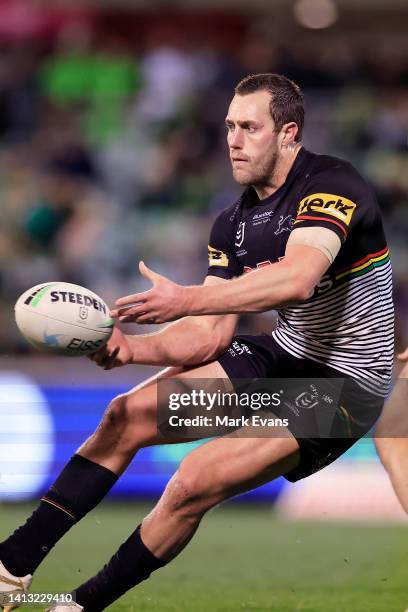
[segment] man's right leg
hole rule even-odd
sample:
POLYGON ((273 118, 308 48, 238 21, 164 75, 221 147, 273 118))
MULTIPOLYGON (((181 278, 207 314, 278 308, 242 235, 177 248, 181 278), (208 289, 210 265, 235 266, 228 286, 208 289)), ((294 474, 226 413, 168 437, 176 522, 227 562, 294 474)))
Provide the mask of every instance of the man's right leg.
MULTIPOLYGON (((97 430, 80 448, 69 462, 28 520, 0 545, 0 560, 4 566, 0 568, 0 591, 10 590, 2 587, 2 579, 6 586, 16 577, 24 577, 33 573, 51 549, 75 523, 79 521, 102 500, 141 447, 159 443, 174 443, 178 440, 166 440, 157 437, 157 387, 156 382, 157 378, 182 375, 183 369, 170 368, 123 395, 116 397, 109 405, 97 430)), ((219 370, 208 372, 209 364, 203 376, 220 376, 219 370)), ((193 371, 187 374, 192 377, 200 375, 200 367, 193 371)))

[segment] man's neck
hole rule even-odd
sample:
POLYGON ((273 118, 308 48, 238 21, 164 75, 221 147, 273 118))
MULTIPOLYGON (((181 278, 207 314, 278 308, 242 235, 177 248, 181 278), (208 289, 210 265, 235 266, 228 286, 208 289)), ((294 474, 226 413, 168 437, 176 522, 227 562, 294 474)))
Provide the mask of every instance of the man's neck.
POLYGON ((299 142, 292 150, 288 149, 278 157, 276 165, 270 179, 267 184, 253 186, 260 200, 262 200, 270 196, 274 193, 284 184, 291 169, 302 146, 299 142))

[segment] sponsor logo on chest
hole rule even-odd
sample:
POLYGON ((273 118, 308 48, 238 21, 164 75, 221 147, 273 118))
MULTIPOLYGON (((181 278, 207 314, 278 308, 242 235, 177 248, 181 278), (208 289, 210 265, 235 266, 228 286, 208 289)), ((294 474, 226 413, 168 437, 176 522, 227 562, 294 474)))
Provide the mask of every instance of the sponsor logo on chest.
POLYGON ((269 210, 271 211, 266 211, 262 213, 258 213, 253 216, 252 219, 252 226, 256 226, 265 224, 269 222, 274 212, 273 210, 269 210))

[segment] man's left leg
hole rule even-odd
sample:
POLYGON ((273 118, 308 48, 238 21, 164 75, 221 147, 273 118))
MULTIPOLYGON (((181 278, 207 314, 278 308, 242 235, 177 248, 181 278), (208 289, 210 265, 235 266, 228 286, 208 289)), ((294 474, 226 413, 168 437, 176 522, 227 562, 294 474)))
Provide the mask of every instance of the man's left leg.
MULTIPOLYGON (((280 438, 241 438, 239 431, 228 436, 211 441, 191 452, 182 462, 178 470, 170 481, 157 505, 99 573, 75 590, 76 601, 88 612, 100 612, 127 591, 146 578, 154 571, 174 558, 183 550, 195 533, 204 514, 214 506, 231 497, 259 486, 295 468, 299 462, 299 444, 286 428, 281 428, 280 438)), ((64 609, 57 606, 56 610, 64 609)))

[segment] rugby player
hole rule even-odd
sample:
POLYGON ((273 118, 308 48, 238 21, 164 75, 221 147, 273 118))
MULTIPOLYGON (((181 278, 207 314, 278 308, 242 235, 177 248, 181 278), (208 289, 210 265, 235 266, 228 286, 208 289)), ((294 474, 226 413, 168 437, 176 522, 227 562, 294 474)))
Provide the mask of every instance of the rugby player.
MULTIPOLYGON (((372 191, 349 162, 309 152, 301 144, 304 115, 303 94, 297 85, 279 74, 250 75, 238 84, 226 117, 227 138, 234 179, 245 188, 240 199, 216 218, 209 240, 209 273, 201 286, 183 287, 139 264, 141 273, 152 282, 151 290, 119 299, 111 315, 121 320, 153 323, 174 322, 155 333, 130 336, 116 328, 107 346, 94 355, 95 362, 106 369, 132 364, 169 365, 161 374, 111 401, 96 432, 79 448, 26 523, 0 544, 2 591, 28 589, 35 570, 57 541, 104 497, 141 447, 175 441, 163 439, 157 432, 157 379, 168 377, 182 379, 187 386, 192 379, 224 379, 225 389, 233 389, 233 379, 292 377, 334 380, 343 377, 347 382, 336 406, 330 435, 324 437, 300 435, 295 425, 297 418, 288 406, 273 412, 288 417, 289 427, 280 427, 274 437, 245 437, 239 430, 199 446, 182 461, 156 506, 98 574, 74 590, 77 604, 54 606, 57 612, 101 610, 178 555, 194 535, 204 514, 218 503, 283 475, 291 482, 303 478, 330 464, 371 428, 379 416, 390 381, 393 357, 393 315, 391 269, 380 213, 372 191), (260 312, 277 309, 279 327, 271 334, 234 336, 238 314, 260 312)), ((324 418, 327 407, 319 402, 316 409, 299 411, 305 420, 324 418)))

